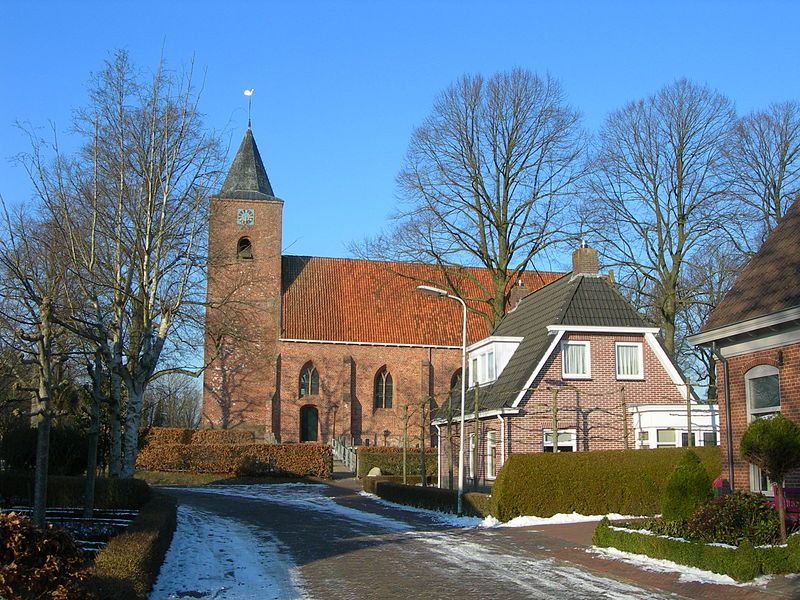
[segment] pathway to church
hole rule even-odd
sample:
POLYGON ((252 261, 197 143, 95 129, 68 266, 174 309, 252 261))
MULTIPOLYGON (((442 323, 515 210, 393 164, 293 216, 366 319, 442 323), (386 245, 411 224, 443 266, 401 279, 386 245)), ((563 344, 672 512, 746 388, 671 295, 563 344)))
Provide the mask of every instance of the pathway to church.
POLYGON ((331 598, 361 600, 417 597, 448 599, 629 598, 797 598, 796 580, 781 577, 760 585, 737 586, 697 581, 692 573, 655 572, 598 554, 587 547, 593 523, 512 528, 478 526, 480 522, 403 509, 357 493, 357 486, 346 481, 336 484, 271 484, 248 486, 210 486, 199 488, 167 488, 179 501, 179 525, 150 600, 173 598, 254 599, 331 598))

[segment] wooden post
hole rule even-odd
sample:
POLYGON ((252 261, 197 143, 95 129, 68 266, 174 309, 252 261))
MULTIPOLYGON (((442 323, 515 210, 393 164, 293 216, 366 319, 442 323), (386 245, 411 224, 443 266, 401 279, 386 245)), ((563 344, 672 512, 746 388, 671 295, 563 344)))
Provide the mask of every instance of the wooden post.
POLYGON ((692 425, 692 410, 691 406, 692 392, 692 384, 687 380, 686 386, 687 396, 686 402, 687 404, 687 425, 688 447, 695 447, 694 441, 692 425))
POLYGON ((623 421, 623 427, 624 449, 630 449, 629 438, 628 418, 626 397, 625 394, 625 388, 623 384, 620 389, 620 396, 622 413, 623 421))
POLYGON ((426 460, 425 443, 426 435, 425 437, 426 425, 426 403, 430 401, 427 397, 421 404, 420 433, 420 472, 422 487, 427 487, 427 477, 426 460))
POLYGON ((559 390, 558 388, 552 388, 552 431, 551 438, 553 445, 553 453, 558 453, 558 415, 557 398, 559 390))
POLYGON ((403 483, 407 485, 407 458, 408 436, 408 407, 406 404, 403 408, 403 483))
POLYGON ((479 391, 480 385, 476 383, 474 398, 474 416, 475 420, 474 431, 474 448, 471 452, 472 456, 473 474, 473 488, 477 489, 478 483, 479 464, 478 459, 479 453, 478 451, 480 439, 479 432, 479 391))

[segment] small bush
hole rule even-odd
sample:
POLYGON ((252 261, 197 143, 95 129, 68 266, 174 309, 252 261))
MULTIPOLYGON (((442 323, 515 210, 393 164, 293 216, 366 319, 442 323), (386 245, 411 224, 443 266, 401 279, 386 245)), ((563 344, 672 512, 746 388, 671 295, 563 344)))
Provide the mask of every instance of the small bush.
POLYGON ((715 542, 737 545, 746 540, 755 545, 761 545, 778 543, 780 538, 779 527, 779 518, 776 510, 768 504, 764 496, 741 492, 737 492, 730 495, 718 498, 701 508, 686 521, 684 528, 684 537, 700 541, 715 542))
MULTIPOLYGON (((146 482, 132 479, 96 478, 95 507, 113 509, 138 509, 150 499, 150 488, 146 482)), ((54 476, 48 478, 47 505, 53 507, 79 507, 83 505, 85 478, 70 476, 54 476)), ((0 499, 8 505, 33 506, 33 475, 0 473, 0 499)))
MULTIPOLYGON (((417 486, 386 482, 377 482, 376 487, 376 494, 383 499, 401 504, 449 513, 455 513, 457 509, 457 491, 442 488, 417 486)), ((485 512, 489 505, 487 493, 464 493, 463 504, 464 515, 483 517, 488 516, 488 512, 485 512)))
POLYGON ((77 600, 88 597, 79 585, 85 576, 82 572, 84 560, 69 534, 62 530, 51 527, 45 530, 38 529, 27 517, 13 513, 0 513, 0 598, 77 600))
MULTIPOLYGON (((686 452, 682 447, 638 450, 521 454, 511 455, 498 475, 492 490, 492 514, 501 520, 506 521, 521 515, 551 516, 558 513, 607 514, 653 515, 661 512, 661 497, 669 475, 686 452)), ((720 451, 718 447, 703 447, 694 449, 711 477, 716 477, 721 471, 720 451)))
POLYGON ((124 532, 114 538, 96 555, 94 566, 87 571, 88 577, 84 587, 103 600, 146 600, 158 574, 176 527, 176 506, 173 498, 157 493, 141 510, 138 516, 124 532))
POLYGON ((697 509, 712 498, 711 480, 705 468, 696 454, 690 450, 685 453, 675 468, 666 485, 662 499, 662 514, 664 519, 668 521, 677 521, 685 519, 692 515, 697 509))
MULTIPOLYGON (((50 438, 48 471, 50 475, 78 475, 83 473, 86 468, 88 445, 87 437, 84 432, 74 428, 62 427, 54 427, 51 431, 50 438)), ((0 458, 6 461, 7 466, 10 470, 23 471, 32 471, 36 464, 37 429, 26 426, 11 430, 4 435, 0 447, 0 458)))
MULTIPOLYGON (((374 466, 380 468, 382 475, 403 475, 403 448, 377 447, 359 447, 357 451, 358 464, 357 477, 365 477, 374 466)), ((415 474, 419 476, 420 466, 420 454, 418 449, 407 450, 407 475, 415 474)), ((426 473, 429 477, 437 474, 437 458, 435 449, 426 449, 426 473)))

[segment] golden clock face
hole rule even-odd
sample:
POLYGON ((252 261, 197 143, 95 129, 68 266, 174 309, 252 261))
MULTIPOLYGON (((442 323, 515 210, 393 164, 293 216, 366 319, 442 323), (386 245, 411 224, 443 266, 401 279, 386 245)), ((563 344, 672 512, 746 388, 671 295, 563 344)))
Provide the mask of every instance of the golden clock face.
POLYGON ((238 208, 237 211, 237 225, 242 226, 252 226, 254 223, 254 208, 238 208))

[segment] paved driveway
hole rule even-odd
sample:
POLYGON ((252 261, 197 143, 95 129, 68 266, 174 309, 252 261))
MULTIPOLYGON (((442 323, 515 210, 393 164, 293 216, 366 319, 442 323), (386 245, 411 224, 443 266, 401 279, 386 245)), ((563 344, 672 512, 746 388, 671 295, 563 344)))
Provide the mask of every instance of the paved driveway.
MULTIPOLYGON (((526 528, 454 528, 427 515, 386 507, 345 486, 280 484, 243 487, 172 488, 167 491, 176 496, 182 509, 184 533, 176 535, 175 547, 187 531, 199 537, 215 564, 196 577, 198 583, 176 582, 172 589, 168 572, 163 572, 152 598, 206 597, 221 598, 307 598, 374 599, 419 597, 440 599, 493 598, 521 599, 544 598, 743 598, 791 597, 791 581, 774 582, 768 587, 739 587, 691 582, 675 574, 647 572, 619 561, 604 559, 588 552, 582 544, 590 536, 591 524, 526 528), (261 576, 253 576, 253 568, 261 570, 261 576)), ((165 570, 179 572, 187 567, 165 565, 165 570)), ((186 552, 176 548, 171 560, 186 552)), ((196 541, 191 543, 192 552, 198 551, 196 541)))

